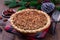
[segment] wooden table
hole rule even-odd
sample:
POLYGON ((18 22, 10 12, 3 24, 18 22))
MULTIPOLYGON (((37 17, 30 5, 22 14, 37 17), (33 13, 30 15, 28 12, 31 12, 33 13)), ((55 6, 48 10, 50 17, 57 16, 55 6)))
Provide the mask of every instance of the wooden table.
MULTIPOLYGON (((6 32, 3 28, 4 26, 5 28, 6 23, 10 23, 7 21, 8 22, 4 22, 2 21, 4 18, 1 20, 0 21, 0 28, 2 28, 3 30, 1 34, 0 32, 0 40, 18 40, 18 37, 13 34, 9 33, 6 32)), ((9 9, 8 8, 8 7, 4 5, 4 0, 0 0, 0 16, 2 16, 2 14, 3 10, 9 9)), ((17 8, 15 8, 13 9, 17 10, 17 8)), ((20 39, 19 38, 19 40, 20 40, 20 39)))
MULTIPOLYGON (((17 38, 19 37, 15 35, 10 33, 8 33, 2 28, 6 25, 2 25, 0 24, 0 26, 3 30, 1 34, 0 32, 0 40, 22 40, 21 38, 17 38)), ((45 39, 43 40, 60 40, 60 24, 57 24, 56 30, 56 34, 54 35, 47 34, 45 39)), ((8 9, 8 7, 4 5, 4 0, 0 0, 0 17, 1 15, 3 10, 8 9)), ((17 8, 13 8, 16 10, 17 10, 17 8)), ((0 23, 4 22, 3 21, 1 22, 0 20, 0 23)), ((3 23, 6 24, 6 23, 7 22, 3 23)))

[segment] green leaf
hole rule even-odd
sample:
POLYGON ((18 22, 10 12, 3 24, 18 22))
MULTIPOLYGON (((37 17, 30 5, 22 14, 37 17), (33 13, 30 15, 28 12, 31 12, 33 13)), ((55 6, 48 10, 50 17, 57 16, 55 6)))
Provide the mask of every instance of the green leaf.
POLYGON ((55 0, 51 0, 52 3, 53 1, 54 5, 56 3, 55 0))
POLYGON ((39 11, 41 9, 41 5, 38 5, 37 8, 39 11))
POLYGON ((24 6, 23 6, 21 7, 16 11, 22 10, 25 9, 27 8, 24 6))
POLYGON ((57 6, 56 9, 60 11, 60 6, 57 6))
POLYGON ((18 5, 25 6, 25 5, 27 2, 20 1, 18 4, 18 5))
POLYGON ((16 0, 5 0, 4 3, 4 4, 10 6, 8 7, 12 7, 16 6, 16 0))
POLYGON ((36 1, 31 1, 30 4, 30 6, 37 6, 38 2, 36 1))
POLYGON ((51 2, 53 2, 55 4, 60 3, 60 0, 51 0, 51 2))
POLYGON ((26 2, 31 2, 31 0, 20 0, 26 2))
POLYGON ((9 1, 16 2, 16 0, 15 0, 11 0, 9 1))
POLYGON ((17 6, 17 3, 15 2, 13 2, 8 5, 10 8, 13 8, 17 6))
POLYGON ((6 5, 8 5, 12 2, 10 1, 4 1, 5 6, 6 5))
POLYGON ((34 1, 38 1, 36 0, 31 0, 34 1))

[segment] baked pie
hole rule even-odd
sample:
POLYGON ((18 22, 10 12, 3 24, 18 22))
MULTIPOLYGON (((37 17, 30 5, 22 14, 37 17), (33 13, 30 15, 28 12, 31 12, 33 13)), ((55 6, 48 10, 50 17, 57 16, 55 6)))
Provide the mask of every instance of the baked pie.
POLYGON ((10 17, 10 21, 13 27, 17 30, 21 32, 28 33, 34 33, 39 32, 49 27, 49 26, 51 22, 49 15, 42 11, 35 9, 25 9, 20 11, 19 11, 14 14, 10 17))

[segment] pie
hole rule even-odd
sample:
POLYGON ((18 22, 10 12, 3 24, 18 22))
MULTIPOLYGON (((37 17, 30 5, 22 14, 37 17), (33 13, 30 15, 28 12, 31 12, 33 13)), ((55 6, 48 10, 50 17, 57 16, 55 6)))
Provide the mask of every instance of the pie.
POLYGON ((49 26, 51 22, 50 18, 48 14, 42 11, 35 9, 25 9, 20 11, 19 11, 12 15, 10 18, 11 25, 17 30, 21 32, 28 33, 34 33, 39 32, 49 27, 49 26))

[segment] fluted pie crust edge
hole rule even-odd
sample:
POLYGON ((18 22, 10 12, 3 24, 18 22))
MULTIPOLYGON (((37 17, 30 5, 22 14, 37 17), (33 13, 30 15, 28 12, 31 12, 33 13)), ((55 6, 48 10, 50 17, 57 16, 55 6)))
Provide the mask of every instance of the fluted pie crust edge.
POLYGON ((10 17, 10 22, 14 29, 15 29, 23 33, 34 33, 39 32, 48 28, 49 28, 50 24, 51 24, 51 20, 49 15, 46 13, 42 11, 35 9, 25 9, 20 11, 19 11, 14 14, 10 17), (47 18, 47 23, 44 27, 34 30, 27 30, 21 29, 17 27, 13 24, 13 17, 17 14, 23 11, 29 11, 30 10, 34 10, 40 13, 43 13, 47 18))

